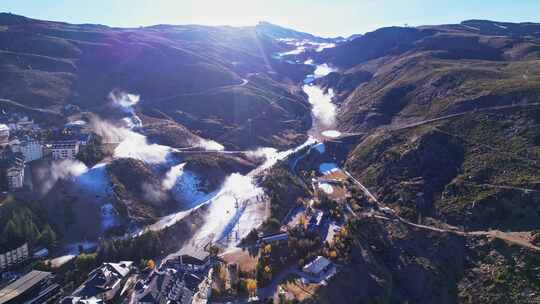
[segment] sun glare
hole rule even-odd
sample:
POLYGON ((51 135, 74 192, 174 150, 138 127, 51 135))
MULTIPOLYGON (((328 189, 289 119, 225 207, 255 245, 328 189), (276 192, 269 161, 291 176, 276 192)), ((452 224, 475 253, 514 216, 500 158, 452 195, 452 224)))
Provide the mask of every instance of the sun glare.
POLYGON ((231 1, 217 1, 203 0, 193 4, 193 14, 198 15, 198 20, 202 23, 210 25, 228 25, 243 26, 256 24, 260 20, 264 19, 264 4, 260 1, 237 0, 231 1))

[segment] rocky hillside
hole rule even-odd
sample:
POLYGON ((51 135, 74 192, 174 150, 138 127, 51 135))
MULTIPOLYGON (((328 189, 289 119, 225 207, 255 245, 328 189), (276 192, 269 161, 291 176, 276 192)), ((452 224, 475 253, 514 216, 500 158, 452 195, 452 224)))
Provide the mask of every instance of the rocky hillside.
POLYGON ((338 127, 349 135, 346 142, 357 141, 342 151, 346 154, 344 166, 373 192, 382 204, 389 206, 401 216, 414 223, 447 226, 473 233, 467 236, 402 228, 369 220, 361 224, 347 246, 346 270, 331 284, 317 293, 321 302, 334 301, 339 297, 345 302, 388 303, 530 303, 535 301, 538 278, 527 270, 538 262, 536 251, 526 246, 511 245, 514 235, 527 235, 539 229, 540 211, 540 146, 538 126, 540 119, 540 24, 527 23, 519 24, 472 20, 454 25, 426 26, 415 28, 384 28, 361 36, 318 54, 318 62, 328 62, 341 69, 319 80, 318 84, 337 93, 334 102, 339 106, 338 127), (512 237, 495 241, 474 235, 484 235, 493 229, 509 232, 512 237), (354 288, 347 282, 361 282, 362 288, 354 288), (340 293, 346 285, 351 292, 340 293))
MULTIPOLYGON (((319 56, 319 61, 328 61, 342 68, 342 72, 329 75, 325 81, 343 95, 339 99, 342 103, 339 119, 343 129, 358 131, 389 124, 402 124, 480 108, 523 102, 531 102, 538 97, 540 90, 540 79, 537 75, 540 68, 540 39, 532 26, 529 30, 518 35, 510 30, 504 35, 472 30, 470 21, 460 25, 432 26, 417 28, 383 28, 332 49, 324 50, 319 56)), ((529 28, 525 25, 519 28, 529 28)))
POLYGON ((224 154, 213 155, 211 154, 188 155, 184 160, 186 163, 184 169, 194 173, 201 178, 202 185, 200 185, 200 189, 208 193, 216 190, 222 185, 226 177, 233 173, 247 174, 256 167, 256 163, 241 156, 237 156, 224 154))
POLYGON ((534 223, 539 215, 536 204, 540 178, 537 173, 540 154, 537 130, 540 106, 540 39, 536 23, 514 24, 472 20, 458 25, 426 26, 418 28, 384 28, 322 52, 319 59, 328 60, 343 69, 320 80, 320 84, 335 90, 338 95, 339 110, 338 121, 341 129, 360 136, 357 147, 351 150, 346 162, 347 167, 377 193, 383 202, 395 205, 411 219, 421 216, 435 217, 455 225, 463 225, 470 228, 490 228, 529 230, 538 228, 534 223))
POLYGON ((470 237, 466 238, 450 233, 444 233, 411 227, 400 223, 365 218, 351 222, 347 227, 348 234, 341 237, 336 245, 339 263, 346 264, 327 286, 320 287, 314 296, 305 302, 312 303, 532 303, 538 301, 539 279, 532 269, 539 266, 538 253, 533 252, 497 239, 491 239, 484 237, 470 237))
POLYGON ((128 217, 133 220, 142 220, 155 219, 170 213, 178 208, 177 204, 170 197, 168 193, 162 190, 161 180, 148 164, 142 161, 130 158, 123 158, 112 161, 107 167, 107 172, 111 183, 115 198, 114 206, 123 217, 128 217))

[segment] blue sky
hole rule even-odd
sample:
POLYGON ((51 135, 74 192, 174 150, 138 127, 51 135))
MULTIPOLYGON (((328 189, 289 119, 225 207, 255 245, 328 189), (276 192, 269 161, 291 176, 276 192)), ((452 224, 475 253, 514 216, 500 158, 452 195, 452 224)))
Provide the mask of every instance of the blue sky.
POLYGON ((412 26, 430 24, 455 23, 468 19, 488 19, 500 21, 525 22, 540 22, 540 0, 429 0, 269 0, 91 0, 1 0, 0 10, 40 19, 64 21, 72 23, 98 23, 113 26, 132 27, 166 23, 170 24, 251 25, 263 20, 324 36, 348 35, 370 31, 385 26, 408 24, 412 26))

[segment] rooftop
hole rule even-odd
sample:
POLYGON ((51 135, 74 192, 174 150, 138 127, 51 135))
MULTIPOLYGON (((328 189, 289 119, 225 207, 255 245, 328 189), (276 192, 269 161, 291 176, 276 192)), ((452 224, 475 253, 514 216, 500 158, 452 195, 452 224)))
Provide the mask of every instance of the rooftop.
POLYGON ((0 291, 0 304, 6 303, 12 300, 28 290, 43 280, 49 277, 51 274, 50 272, 46 272, 33 270, 1 290, 0 291))
POLYGON ((119 263, 105 263, 101 266, 90 273, 87 280, 72 294, 76 296, 90 298, 98 295, 103 292, 112 288, 118 284, 121 280, 129 274, 133 262, 124 261, 119 263))
POLYGON ((52 142, 52 149, 72 149, 76 148, 79 144, 77 140, 62 140, 58 141, 52 142))
POLYGON ((325 268, 331 264, 331 261, 326 258, 322 256, 318 256, 315 260, 309 263, 303 267, 303 271, 306 272, 315 273, 319 273, 325 269, 325 268))

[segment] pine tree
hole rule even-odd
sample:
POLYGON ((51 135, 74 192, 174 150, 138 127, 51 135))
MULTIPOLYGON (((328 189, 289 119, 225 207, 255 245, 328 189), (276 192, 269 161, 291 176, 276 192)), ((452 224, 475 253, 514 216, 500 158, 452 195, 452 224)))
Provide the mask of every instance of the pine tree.
POLYGON ((42 245, 50 249, 56 247, 57 239, 56 233, 53 230, 48 224, 46 224, 43 229, 39 240, 42 245))
POLYGON ((21 233, 13 219, 10 219, 7 223, 4 229, 3 234, 6 238, 6 242, 10 243, 15 241, 21 237, 21 233))

